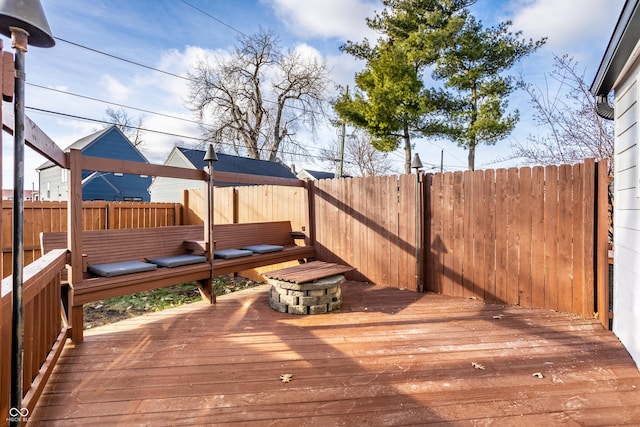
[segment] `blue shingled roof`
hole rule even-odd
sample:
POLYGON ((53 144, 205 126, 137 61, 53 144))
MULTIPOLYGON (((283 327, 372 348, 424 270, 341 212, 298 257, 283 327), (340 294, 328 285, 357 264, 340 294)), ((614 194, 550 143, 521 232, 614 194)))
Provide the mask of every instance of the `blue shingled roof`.
MULTIPOLYGON (((218 161, 214 163, 214 170, 222 172, 239 173, 266 176, 297 179, 290 169, 281 163, 236 156, 226 154, 216 153, 218 161)), ((206 168, 207 164, 203 159, 205 154, 205 150, 190 149, 179 147, 176 148, 198 169, 206 168)))

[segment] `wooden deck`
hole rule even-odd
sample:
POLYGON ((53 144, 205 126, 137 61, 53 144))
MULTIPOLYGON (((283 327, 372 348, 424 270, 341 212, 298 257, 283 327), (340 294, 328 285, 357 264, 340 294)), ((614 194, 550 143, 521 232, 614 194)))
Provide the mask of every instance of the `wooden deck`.
POLYGON ((303 426, 416 425, 638 425, 640 421, 640 373, 617 338, 594 321, 556 312, 482 303, 478 301, 376 287, 348 281, 343 287, 343 309, 338 313, 309 316, 286 315, 269 309, 267 285, 221 297, 216 305, 192 304, 86 331, 83 345, 68 344, 28 425, 82 426, 281 425, 303 426), (293 374, 291 382, 281 382, 280 374, 293 374))

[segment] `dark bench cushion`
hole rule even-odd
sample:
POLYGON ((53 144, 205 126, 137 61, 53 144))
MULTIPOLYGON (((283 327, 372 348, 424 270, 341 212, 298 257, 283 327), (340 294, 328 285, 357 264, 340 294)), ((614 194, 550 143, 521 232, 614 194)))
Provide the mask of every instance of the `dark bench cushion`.
POLYGON ((91 265, 87 268, 90 272, 98 276, 111 277, 128 274, 149 271, 156 270, 157 266, 154 264, 138 261, 126 261, 122 262, 91 265))
POLYGON ((249 256, 253 255, 253 252, 249 250, 229 249, 218 250, 214 251, 214 257, 219 258, 228 259, 249 256))
POLYGON ((259 244, 257 245, 246 246, 241 249, 245 250, 249 250, 255 253, 261 254, 266 253, 282 251, 284 247, 279 245, 259 244))
POLYGON ((160 267, 166 267, 170 268, 175 267, 206 262, 207 260, 205 256, 183 254, 185 255, 181 255, 173 256, 147 259, 147 261, 156 265, 160 267))

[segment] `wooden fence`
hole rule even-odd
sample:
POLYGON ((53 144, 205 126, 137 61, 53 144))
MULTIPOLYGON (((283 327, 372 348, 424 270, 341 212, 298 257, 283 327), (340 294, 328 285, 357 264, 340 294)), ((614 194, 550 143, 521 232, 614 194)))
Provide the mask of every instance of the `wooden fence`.
MULTIPOLYGON (((179 225, 182 221, 181 204, 169 203, 121 202, 88 201, 83 203, 82 217, 84 230, 124 228, 136 228, 172 225, 179 225)), ((67 231, 67 202, 60 202, 26 201, 24 207, 24 252, 25 266, 41 256, 39 239, 40 231, 67 231)), ((12 266, 11 256, 12 228, 12 202, 3 200, 1 221, 2 227, 2 254, 3 272, 5 277, 11 274, 12 266)))
POLYGON ((427 237, 430 252, 427 256, 427 290, 454 296, 471 297, 491 301, 577 313, 586 316, 593 316, 597 265, 596 249, 598 242, 606 258, 606 242, 598 241, 596 230, 598 221, 597 169, 593 160, 583 164, 501 170, 493 170, 439 174, 426 177, 427 215, 431 224, 427 237))
POLYGON ((597 295, 603 324, 608 323, 608 305, 606 288, 607 236, 606 167, 600 167, 591 160, 583 164, 542 167, 431 174, 422 177, 419 189, 424 201, 424 207, 416 205, 416 176, 323 180, 312 186, 312 206, 317 255, 324 260, 346 263, 356 268, 353 278, 402 289, 423 290, 464 297, 572 312, 589 317, 594 314, 597 295), (416 226, 416 211, 425 220, 416 226), (596 284, 602 290, 596 294, 596 284))
POLYGON ((351 279, 404 289, 419 290, 421 286, 416 279, 416 177, 412 175, 401 175, 369 178, 320 180, 312 186, 312 207, 316 246, 316 253, 320 259, 334 262, 345 263, 356 268, 356 272, 349 275, 351 279))
MULTIPOLYGON (((218 224, 275 221, 285 220, 290 221, 294 230, 305 230, 308 225, 309 217, 307 190, 303 187, 293 187, 266 185, 258 185, 254 186, 226 187, 214 188, 214 209, 215 213, 214 222, 218 224)), ((206 189, 185 190, 184 202, 185 224, 204 224, 206 212, 206 189)))

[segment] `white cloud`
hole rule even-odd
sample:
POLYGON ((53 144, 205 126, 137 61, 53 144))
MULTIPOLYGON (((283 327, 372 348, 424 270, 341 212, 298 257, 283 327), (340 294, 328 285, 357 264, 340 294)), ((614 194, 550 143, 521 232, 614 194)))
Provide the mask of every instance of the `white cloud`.
POLYGON ((605 46, 609 39, 624 2, 623 0, 519 0, 512 3, 511 7, 514 12, 512 18, 514 30, 521 30, 526 38, 538 39, 544 37, 548 37, 547 48, 558 54, 567 53, 573 55, 581 52, 575 50, 589 49, 594 41, 605 46))
POLYGON ((325 38, 336 38, 342 40, 351 40, 356 41, 360 40, 370 32, 366 25, 365 18, 373 16, 375 10, 382 8, 378 1, 362 0, 265 0, 272 8, 277 17, 283 22, 287 29, 302 38, 320 37, 325 38))
POLYGON ((344 53, 340 53, 336 55, 327 56, 327 65, 330 71, 332 80, 343 86, 350 85, 353 87, 355 74, 363 70, 366 64, 362 61, 356 60, 352 57, 344 53))
POLYGON ((107 99, 117 102, 122 102, 126 101, 131 91, 129 87, 112 76, 108 74, 106 74, 101 77, 100 82, 100 86, 103 87, 107 94, 107 99))

